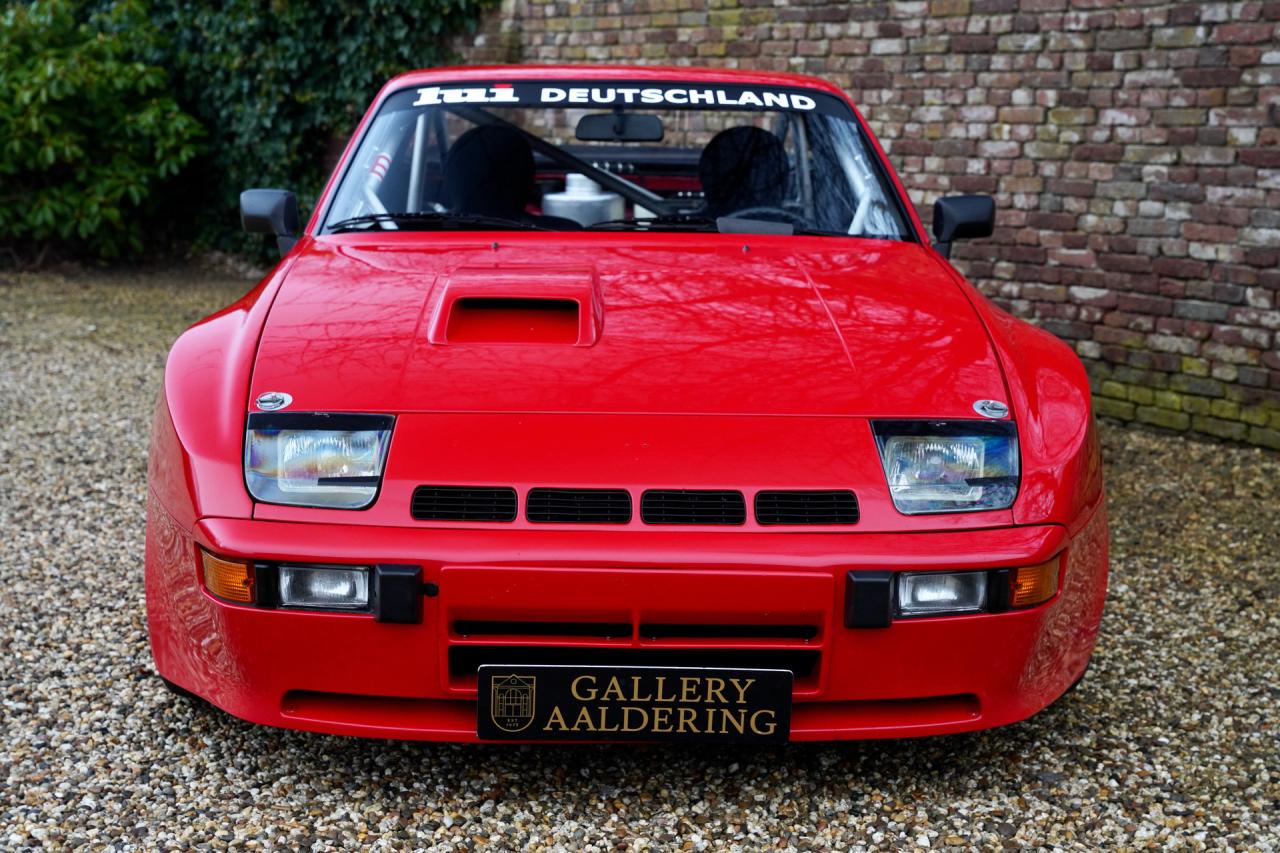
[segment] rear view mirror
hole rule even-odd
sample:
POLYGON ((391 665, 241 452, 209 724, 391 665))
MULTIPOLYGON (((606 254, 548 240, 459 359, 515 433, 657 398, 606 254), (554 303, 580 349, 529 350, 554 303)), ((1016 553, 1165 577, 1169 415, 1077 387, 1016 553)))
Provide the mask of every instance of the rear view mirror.
POLYGON ((242 225, 247 232, 276 235, 278 248, 283 257, 296 242, 300 226, 296 196, 291 192, 275 189, 250 189, 241 193, 240 206, 242 225))
POLYGON ((661 119, 655 115, 634 114, 617 111, 612 113, 589 114, 582 117, 576 126, 576 138, 581 141, 606 142, 657 142, 663 140, 664 128, 661 119))
POLYGON ((952 243, 956 240, 990 237, 993 232, 995 217, 995 202, 991 196, 979 195, 966 195, 941 198, 935 201, 932 227, 936 241, 934 247, 944 257, 949 258, 952 243))

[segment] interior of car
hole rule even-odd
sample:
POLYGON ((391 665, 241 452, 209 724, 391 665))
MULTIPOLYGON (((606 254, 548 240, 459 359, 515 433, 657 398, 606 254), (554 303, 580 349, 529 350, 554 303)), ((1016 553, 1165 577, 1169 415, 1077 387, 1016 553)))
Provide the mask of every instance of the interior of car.
POLYGON ((863 147, 854 123, 784 111, 606 111, 494 108, 455 106, 397 110, 378 118, 366 136, 354 170, 365 164, 366 176, 347 174, 326 222, 330 231, 439 226, 453 228, 512 227, 557 230, 703 230, 872 236, 903 240, 906 222, 875 161, 863 147))

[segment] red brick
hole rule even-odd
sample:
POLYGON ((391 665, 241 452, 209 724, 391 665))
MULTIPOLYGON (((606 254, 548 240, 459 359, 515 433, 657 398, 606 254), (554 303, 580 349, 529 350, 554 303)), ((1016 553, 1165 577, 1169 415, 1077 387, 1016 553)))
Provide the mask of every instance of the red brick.
POLYGON ((1268 42, 1275 38, 1276 28, 1273 24, 1265 23, 1228 23, 1215 27, 1212 38, 1214 42, 1223 43, 1256 44, 1268 42))
POLYGON ((1067 231, 1074 230, 1077 225, 1077 217, 1071 214, 1059 213, 1049 213, 1033 212, 1028 215, 1027 224, 1034 228, 1059 231, 1067 231))
POLYGON ((1114 162, 1121 160, 1124 152, 1124 147, 1117 144, 1083 144, 1075 147, 1072 153, 1072 159, 1079 161, 1091 161, 1114 162))
POLYGON ((1152 261, 1152 270, 1160 275, 1176 278, 1201 278, 1207 273, 1208 265, 1201 261, 1189 259, 1165 258, 1157 258, 1152 261))
POLYGON ((1273 147, 1271 148, 1259 148, 1245 149, 1240 152, 1240 161, 1244 164, 1261 168, 1280 168, 1280 148, 1273 147))
POLYGON ((950 43, 951 50, 956 53, 980 53, 989 54, 995 51, 997 44, 995 36, 985 35, 966 35, 953 36, 950 43))
POLYGON ((1151 270, 1151 259, 1145 256, 1137 255, 1113 254, 1099 254, 1098 265, 1104 270, 1129 273, 1143 273, 1151 270))
POLYGON ((1193 87, 1203 87, 1207 86, 1218 87, 1235 85, 1241 80, 1242 72, 1239 68, 1187 68, 1179 72, 1179 79, 1183 85, 1193 87))

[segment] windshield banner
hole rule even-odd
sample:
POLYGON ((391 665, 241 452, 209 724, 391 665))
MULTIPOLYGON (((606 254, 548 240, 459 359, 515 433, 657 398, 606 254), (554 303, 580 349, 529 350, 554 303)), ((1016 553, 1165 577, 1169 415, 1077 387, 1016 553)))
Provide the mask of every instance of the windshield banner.
POLYGON ((553 81, 543 82, 499 83, 484 85, 444 85, 418 88, 410 106, 481 104, 499 106, 649 108, 813 111, 830 114, 848 114, 837 99, 823 93, 806 90, 721 84, 657 83, 628 85, 624 82, 586 82, 553 81))

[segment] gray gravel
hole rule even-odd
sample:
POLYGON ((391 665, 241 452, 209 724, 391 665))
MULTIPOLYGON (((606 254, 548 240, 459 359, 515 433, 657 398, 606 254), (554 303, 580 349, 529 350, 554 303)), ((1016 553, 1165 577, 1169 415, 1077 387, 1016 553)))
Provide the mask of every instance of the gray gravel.
POLYGON ((1273 452, 1104 428, 1114 540, 1112 591, 1093 668, 1079 690, 1033 720, 1004 730, 932 740, 763 749, 629 747, 479 748, 350 740, 257 728, 170 696, 153 675, 145 633, 142 586, 144 474, 149 416, 167 344, 182 327, 248 288, 244 282, 185 272, 132 277, 78 274, 0 277, 0 696, 0 849, 33 847, 275 849, 387 848, 533 850, 980 848, 1280 850, 1280 762, 1277 669, 1280 652, 1280 458, 1273 452))

